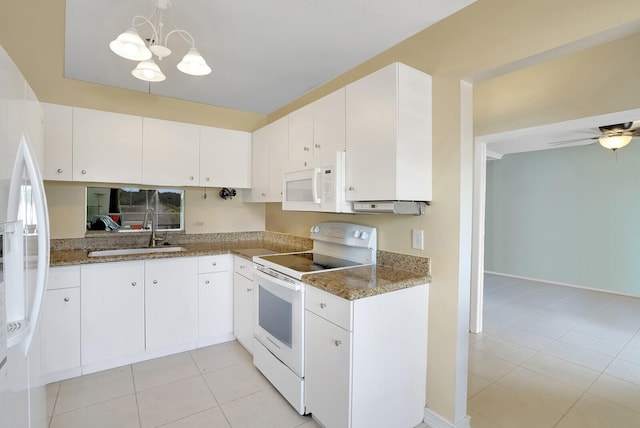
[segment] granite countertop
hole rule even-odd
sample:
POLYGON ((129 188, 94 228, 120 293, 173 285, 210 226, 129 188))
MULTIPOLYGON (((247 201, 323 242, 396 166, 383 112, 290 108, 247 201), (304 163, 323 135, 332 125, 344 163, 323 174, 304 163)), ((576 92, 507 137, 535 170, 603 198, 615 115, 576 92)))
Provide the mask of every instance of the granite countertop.
POLYGON ((166 258, 200 256, 223 254, 234 254, 245 257, 250 260, 255 255, 260 255, 300 251, 295 247, 279 244, 268 244, 260 240, 261 241, 236 241, 201 243, 193 243, 175 244, 186 249, 185 251, 109 256, 91 257, 87 256, 90 250, 82 249, 58 250, 52 250, 50 254, 50 266, 58 266, 99 263, 166 258))
POLYGON ((348 300, 354 300, 386 293, 431 282, 431 277, 427 274, 422 274, 383 265, 368 265, 366 266, 356 267, 326 272, 303 275, 302 282, 348 300))
MULTIPOLYGON (((303 275, 302 282, 348 300, 353 300, 372 296, 424 284, 430 282, 430 260, 426 258, 378 251, 378 264, 303 275)), ((184 247, 186 251, 151 253, 111 256, 89 257, 88 253, 94 249, 116 249, 145 246, 132 244, 125 245, 111 241, 106 245, 100 243, 96 246, 89 244, 83 248, 58 246, 53 248, 50 254, 50 266, 75 265, 166 258, 202 256, 222 254, 235 254, 251 260, 253 256, 304 251, 309 242, 302 242, 278 236, 279 241, 264 239, 245 239, 237 240, 231 239, 191 242, 175 242, 174 246, 184 247)))

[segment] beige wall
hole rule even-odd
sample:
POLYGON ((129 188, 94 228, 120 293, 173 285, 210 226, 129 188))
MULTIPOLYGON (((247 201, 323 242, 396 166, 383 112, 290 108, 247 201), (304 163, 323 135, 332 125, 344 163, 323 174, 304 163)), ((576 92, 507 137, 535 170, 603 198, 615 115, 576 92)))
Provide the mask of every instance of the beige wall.
MULTIPOLYGON (((432 257, 433 281, 431 286, 427 402, 429 408, 450 421, 460 422, 466 414, 466 381, 467 359, 466 338, 468 329, 471 183, 469 178, 473 167, 470 154, 474 139, 461 136, 466 125, 464 111, 470 107, 460 92, 460 80, 473 78, 534 57, 541 61, 559 47, 585 40, 598 33, 611 31, 640 22, 640 11, 635 0, 618 2, 614 8, 609 1, 547 0, 532 2, 515 2, 508 0, 480 0, 457 14, 409 39, 270 115, 269 119, 274 120, 307 103, 393 61, 401 61, 432 74, 434 80, 433 179, 434 203, 422 217, 390 216, 348 216, 344 218, 377 226, 380 230, 379 249, 432 257), (425 251, 412 250, 409 236, 412 228, 425 229, 425 251)), ((514 129, 514 124, 541 124, 565 120, 594 112, 626 110, 640 98, 608 97, 604 104, 601 98, 611 91, 618 95, 622 86, 635 94, 639 87, 638 68, 637 41, 630 40, 612 44, 605 52, 589 52, 554 61, 480 83, 474 88, 475 107, 473 111, 475 129, 496 131, 514 129), (607 58, 626 56, 619 69, 615 61, 603 66, 601 53, 607 58)), ((313 222, 335 219, 334 215, 286 213, 269 206, 266 221, 267 229, 304 235, 313 222)))
MULTIPOLYGON (((206 188, 207 199, 204 196, 205 188, 186 188, 185 193, 185 230, 189 234, 215 233, 265 230, 265 223, 264 204, 242 204, 241 190, 238 190, 238 195, 232 199, 224 200, 220 198, 218 188, 206 188)), ((85 234, 85 190, 87 183, 74 183, 50 181, 45 181, 45 187, 48 203, 52 239, 71 238, 83 238, 85 234)), ((100 186, 110 186, 101 182, 100 186)))
POLYGON ((640 32, 630 36, 495 78, 478 83, 474 86, 474 126, 476 135, 484 135, 627 110, 638 108, 640 104, 640 32))
MULTIPOLYGON (((461 130, 468 127, 465 111, 471 102, 462 93, 459 80, 480 75, 537 56, 598 34, 640 22, 640 9, 633 0, 558 0, 516 1, 510 0, 480 0, 455 15, 435 25, 271 114, 267 118, 272 121, 303 105, 393 61, 401 61, 432 74, 434 78, 433 180, 435 201, 424 216, 344 216, 345 219, 371 224, 380 228, 380 249, 430 256, 433 261, 433 282, 431 287, 427 406, 449 421, 459 422, 466 413, 465 379, 467 367, 465 316, 468 312, 469 279, 466 268, 469 256, 468 240, 471 161, 468 154, 474 141, 461 130), (410 248, 410 228, 425 229, 425 251, 417 252, 410 248)), ((246 130, 253 130, 264 122, 264 117, 62 79, 64 23, 64 0, 50 0, 32 8, 31 2, 5 2, 0 19, 0 42, 16 60, 42 101, 246 130)), ((475 128, 495 132, 524 124, 548 123, 588 113, 592 104, 611 111, 628 109, 632 99, 619 96, 621 88, 629 88, 635 94, 639 84, 637 42, 627 54, 632 73, 617 63, 590 62, 583 66, 578 58, 571 71, 571 58, 556 60, 560 69, 533 67, 479 84, 475 92, 475 128), (596 67, 609 67, 609 77, 596 67), (547 88, 546 94, 538 93, 535 88, 547 88), (557 82, 560 75, 565 75, 565 82, 557 82), (618 96, 607 97, 613 89, 618 96)), ((306 236, 309 225, 317 221, 336 219, 334 215, 283 213, 274 204, 266 207, 266 228, 306 236)), ((47 189, 53 205, 61 214, 77 201, 77 195, 61 195, 65 189, 47 189)))

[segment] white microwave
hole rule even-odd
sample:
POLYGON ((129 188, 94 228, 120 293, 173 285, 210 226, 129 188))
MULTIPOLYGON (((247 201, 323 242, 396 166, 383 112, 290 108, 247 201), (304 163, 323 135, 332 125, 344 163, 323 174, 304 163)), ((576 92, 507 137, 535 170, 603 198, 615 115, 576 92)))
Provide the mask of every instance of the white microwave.
POLYGON ((283 197, 282 210, 309 211, 343 213, 349 213, 353 212, 351 203, 346 201, 345 178, 345 151, 339 151, 329 156, 324 156, 318 161, 318 165, 307 169, 285 173, 283 177, 283 197))

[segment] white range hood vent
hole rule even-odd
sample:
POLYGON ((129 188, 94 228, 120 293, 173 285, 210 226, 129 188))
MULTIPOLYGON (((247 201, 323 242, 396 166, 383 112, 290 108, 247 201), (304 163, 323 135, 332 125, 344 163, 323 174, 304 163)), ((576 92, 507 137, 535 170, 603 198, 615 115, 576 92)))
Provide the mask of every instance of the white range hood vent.
POLYGON ((420 215, 424 214, 425 207, 431 203, 420 201, 360 201, 358 202, 353 202, 353 211, 361 213, 386 213, 399 214, 420 215))

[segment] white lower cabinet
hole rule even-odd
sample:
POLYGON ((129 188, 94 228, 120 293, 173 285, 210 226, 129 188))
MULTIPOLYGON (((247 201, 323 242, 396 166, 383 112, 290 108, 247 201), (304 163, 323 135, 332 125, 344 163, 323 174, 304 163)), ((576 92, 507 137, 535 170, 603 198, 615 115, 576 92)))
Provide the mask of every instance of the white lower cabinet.
POLYGON ((77 266, 51 268, 47 287, 45 304, 42 316, 41 327, 42 344, 41 351, 42 371, 46 382, 54 382, 65 378, 77 376, 81 374, 80 345, 80 270, 77 266))
POLYGON ((256 293, 253 280, 253 263, 241 257, 235 256, 234 261, 233 288, 233 332, 238 342, 251 354, 253 354, 253 341, 255 325, 255 299, 256 293))
POLYGON ((346 427, 350 417, 351 391, 350 387, 351 381, 350 371, 351 363, 351 332, 340 327, 309 311, 306 311, 305 325, 307 341, 305 355, 306 384, 305 391, 305 402, 307 411, 311 412, 327 427, 346 427))
MULTIPOLYGON (((44 335, 46 369, 50 379, 59 380, 81 374, 67 371, 66 367, 74 364, 78 371, 82 368, 82 373, 89 373, 195 348, 233 340, 233 306, 232 255, 164 258, 150 260, 92 264, 72 267, 77 271, 77 294, 70 294, 70 289, 48 290, 43 327, 44 335), (74 361, 69 355, 76 346, 77 357, 74 361), (70 336, 77 334, 77 344, 70 336), (76 308, 70 309, 75 302, 76 308)), ((73 275, 64 268, 51 275, 50 288, 59 288, 73 281, 73 275)))
POLYGON ((233 274, 231 268, 232 255, 199 257, 198 293, 198 347, 206 346, 226 341, 233 340, 233 274))
POLYGON ((135 261, 133 262, 105 263, 81 266, 81 354, 83 373, 94 371, 123 364, 127 357, 143 353, 145 349, 144 288, 144 261, 135 261))
POLYGON ((328 428, 363 428, 414 427, 423 420, 426 394, 426 353, 428 290, 426 284, 380 295, 349 301, 310 286, 306 286, 305 319, 305 404, 307 412, 328 428))
POLYGON ((167 258, 145 261, 145 310, 146 332, 146 351, 156 351, 168 348, 195 348, 198 334, 198 262, 196 257, 186 258, 167 258))

